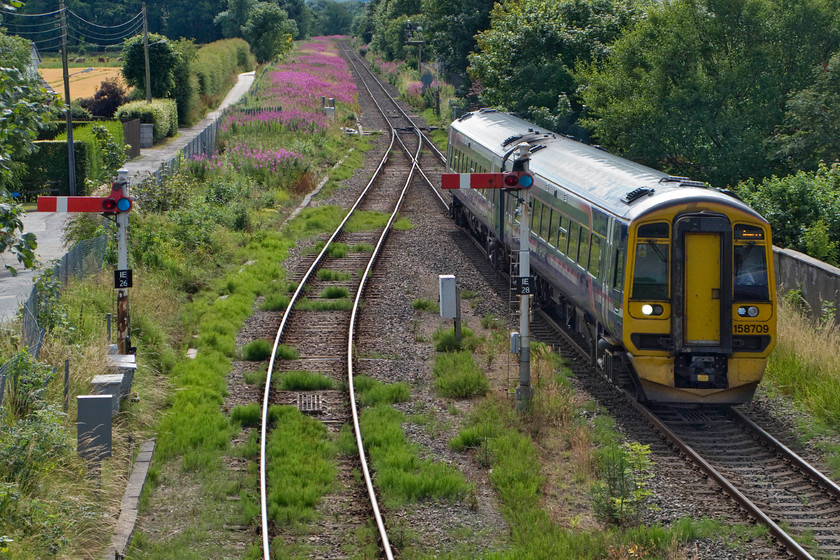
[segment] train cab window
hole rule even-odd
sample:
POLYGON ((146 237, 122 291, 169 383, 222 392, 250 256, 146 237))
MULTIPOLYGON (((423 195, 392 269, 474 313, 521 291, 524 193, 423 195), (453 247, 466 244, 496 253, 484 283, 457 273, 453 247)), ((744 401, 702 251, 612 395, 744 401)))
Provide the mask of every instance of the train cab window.
POLYGON ((598 277, 600 270, 601 242, 601 238, 597 235, 593 234, 591 238, 590 259, 588 269, 590 274, 595 277, 598 277))
POLYGON ((669 227, 666 222, 640 225, 637 235, 633 274, 633 285, 631 295, 632 299, 665 300, 669 298, 669 227))
POLYGON ((545 240, 552 246, 557 246, 557 232, 560 214, 556 211, 552 211, 550 221, 549 227, 548 236, 545 240))
POLYGON ((590 233, 587 227, 581 226, 581 228, 579 258, 578 263, 582 268, 587 269, 589 261, 589 245, 590 233))
POLYGON ((567 256, 576 263, 578 259, 578 254, 580 234, 580 228, 579 224, 572 222, 569 229, 569 242, 567 256))
POLYGON ((565 254, 567 253, 568 235, 569 227, 570 223, 569 219, 565 217, 560 217, 560 224, 557 233, 557 248, 560 252, 565 254))
POLYGON ((769 301, 769 293, 765 249, 764 245, 751 243, 749 244, 735 244, 734 249, 734 301, 769 301))

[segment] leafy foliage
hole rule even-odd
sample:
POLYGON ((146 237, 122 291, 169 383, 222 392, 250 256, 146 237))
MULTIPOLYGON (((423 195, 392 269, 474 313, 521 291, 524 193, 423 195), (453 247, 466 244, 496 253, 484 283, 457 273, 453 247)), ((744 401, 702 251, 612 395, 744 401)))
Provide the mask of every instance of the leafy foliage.
POLYGON ((737 186, 738 194, 769 221, 772 227, 774 244, 800 251, 832 264, 840 263, 840 215, 840 166, 836 164, 829 166, 821 165, 816 172, 801 171, 791 176, 779 178, 775 176, 760 181, 748 180, 737 186))
POLYGON ((259 2, 252 10, 242 30, 243 36, 251 45, 258 62, 264 63, 291 50, 293 37, 297 36, 298 30, 295 20, 290 20, 287 13, 276 5, 265 2, 259 2))
MULTIPOLYGON (((149 33, 149 44, 150 88, 152 98, 163 98, 172 97, 176 90, 175 74, 176 68, 182 61, 181 56, 164 36, 157 34, 149 33)), ((145 92, 145 65, 144 42, 142 34, 126 40, 122 53, 124 62, 122 72, 123 76, 128 84, 145 92)))
POLYGON ((769 175, 771 157, 765 142, 782 122, 787 95, 809 84, 812 69, 837 48, 840 37, 834 21, 837 10, 836 0, 811 0, 804 2, 773 2, 769 0, 681 0, 649 6, 646 18, 619 39, 604 64, 593 63, 576 74, 583 87, 582 98, 588 109, 586 125, 591 127, 601 142, 625 156, 676 174, 724 185, 733 184, 742 179, 769 175))
POLYGON ((109 118, 113 117, 118 107, 127 101, 127 94, 125 89, 121 83, 115 78, 109 78, 102 82, 92 98, 85 98, 80 101, 82 107, 90 111, 91 115, 109 118))
POLYGON ((840 53, 835 53, 827 64, 817 66, 813 71, 814 81, 812 85, 794 94, 788 102, 784 131, 773 138, 772 142, 778 149, 777 155, 789 169, 813 169, 822 161, 836 161, 840 155, 840 53))
POLYGON ((515 2, 495 5, 491 14, 491 27, 477 36, 477 51, 469 56, 469 74, 483 86, 479 99, 485 105, 505 107, 509 110, 528 114, 546 122, 538 123, 567 132, 582 108, 576 94, 578 83, 575 73, 577 67, 585 63, 601 61, 609 52, 609 46, 642 14, 628 1, 600 0, 540 0, 533 2, 515 2))

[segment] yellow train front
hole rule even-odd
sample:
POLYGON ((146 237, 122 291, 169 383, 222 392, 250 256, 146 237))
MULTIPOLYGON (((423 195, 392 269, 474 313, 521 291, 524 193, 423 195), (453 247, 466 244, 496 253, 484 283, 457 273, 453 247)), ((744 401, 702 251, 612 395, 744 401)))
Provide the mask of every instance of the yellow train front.
POLYGON ((627 272, 624 279, 622 341, 624 354, 637 385, 647 400, 658 402, 698 403, 736 403, 749 401, 763 375, 768 355, 774 346, 776 334, 775 289, 770 228, 766 221, 748 208, 729 203, 717 203, 705 196, 701 204, 699 200, 673 204, 663 201, 631 222, 628 232, 627 272))
MULTIPOLYGON (((510 172, 518 145, 530 146, 529 169, 535 182, 528 192, 530 223, 529 257, 537 303, 550 312, 591 352, 590 358, 612 381, 636 391, 638 398, 656 402, 724 404, 750 401, 762 376, 776 337, 775 289, 770 226, 759 214, 730 193, 680 177, 675 177, 544 130, 515 116, 487 108, 461 117, 450 126, 447 167, 457 173, 510 172)), ((525 198, 518 192, 453 190, 452 216, 486 244, 491 260, 504 270, 511 270, 519 250, 520 215, 525 198)))

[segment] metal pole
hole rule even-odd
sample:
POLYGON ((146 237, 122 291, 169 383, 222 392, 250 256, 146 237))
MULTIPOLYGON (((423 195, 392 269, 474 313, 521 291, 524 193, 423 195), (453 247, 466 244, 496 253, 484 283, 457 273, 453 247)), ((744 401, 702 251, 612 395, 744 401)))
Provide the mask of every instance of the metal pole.
MULTIPOLYGON (((123 355, 130 353, 129 312, 128 289, 122 288, 117 290, 117 327, 118 333, 117 337, 118 353, 123 355)), ((124 270, 128 269, 127 256, 127 238, 129 222, 129 212, 122 212, 117 214, 118 236, 118 270, 124 270)), ((129 197, 128 170, 124 168, 118 171, 118 181, 122 182, 123 196, 129 197)))
POLYGON ((70 96, 68 62, 68 55, 67 36, 68 38, 66 11, 64 3, 64 0, 60 0, 60 4, 59 8, 60 12, 61 39, 62 59, 65 102, 67 106, 66 111, 67 140, 68 154, 68 191, 70 196, 76 196, 76 180, 75 157, 75 149, 73 137, 71 101, 70 96))
POLYGON ((65 359, 64 384, 64 397, 63 410, 66 414, 68 412, 69 404, 69 369, 70 371, 69 363, 69 359, 65 359))
POLYGON ((107 341, 110 345, 112 334, 112 314, 107 312, 106 317, 106 323, 107 341))
POLYGON ((454 333, 456 344, 460 347, 462 339, 462 330, 461 307, 461 300, 460 291, 457 286, 455 291, 456 297, 456 315, 454 319, 454 333))
POLYGON ((148 24, 146 4, 145 1, 142 5, 143 24, 144 42, 145 72, 145 81, 146 97, 147 103, 151 103, 152 99, 151 87, 149 51, 148 30, 148 24))
MULTIPOLYGON (((517 410, 524 410, 532 398, 533 393, 530 380, 530 341, 529 328, 530 294, 522 294, 520 298, 520 340, 519 371, 520 377, 515 396, 517 410)), ((526 279, 530 276, 529 246, 530 242, 530 217, 528 188, 520 191, 522 195, 522 210, 520 218, 519 276, 526 279)), ((519 158, 527 158, 530 148, 527 144, 519 146, 519 158)), ((528 171, 527 161, 526 162, 524 171, 528 171)))

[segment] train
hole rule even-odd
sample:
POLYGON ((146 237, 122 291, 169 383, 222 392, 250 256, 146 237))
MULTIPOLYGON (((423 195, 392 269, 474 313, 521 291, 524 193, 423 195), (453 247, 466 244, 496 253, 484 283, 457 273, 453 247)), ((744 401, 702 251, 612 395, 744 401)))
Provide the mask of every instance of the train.
POLYGON ((529 254, 534 304, 544 308, 586 348, 591 360, 609 380, 631 391, 641 401, 687 405, 726 405, 751 401, 776 341, 776 296, 770 223, 730 191, 664 173, 530 123, 517 116, 493 109, 483 109, 466 113, 452 122, 448 132, 447 169, 450 173, 505 173, 525 166, 534 180, 529 189, 461 189, 452 191, 450 216, 483 242, 490 260, 516 277, 523 205, 528 201, 529 254), (517 151, 527 147, 527 158, 517 158, 517 151))

